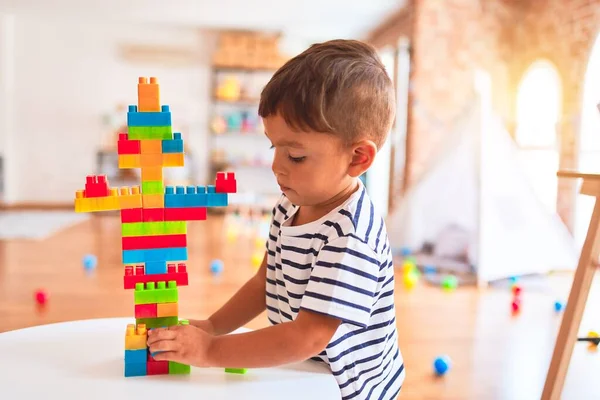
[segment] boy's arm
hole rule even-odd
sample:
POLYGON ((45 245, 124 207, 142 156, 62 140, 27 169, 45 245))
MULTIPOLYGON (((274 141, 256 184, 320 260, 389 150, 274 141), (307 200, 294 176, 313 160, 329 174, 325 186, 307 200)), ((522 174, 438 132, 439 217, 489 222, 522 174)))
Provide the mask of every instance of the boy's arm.
POLYGON ((294 321, 280 324, 254 331, 245 333, 213 337, 208 345, 205 356, 207 365, 213 367, 252 368, 270 367, 290 363, 303 361, 320 353, 328 344, 341 322, 339 319, 329 316, 301 309, 294 321))
MULTIPOLYGON (((266 272, 267 258, 265 253, 261 264, 256 274, 250 279, 238 290, 234 296, 230 299, 208 319, 211 325, 213 335, 221 335, 229 333, 235 330, 249 322, 266 309, 266 272)), ((197 326, 204 321, 193 321, 192 324, 197 326)))

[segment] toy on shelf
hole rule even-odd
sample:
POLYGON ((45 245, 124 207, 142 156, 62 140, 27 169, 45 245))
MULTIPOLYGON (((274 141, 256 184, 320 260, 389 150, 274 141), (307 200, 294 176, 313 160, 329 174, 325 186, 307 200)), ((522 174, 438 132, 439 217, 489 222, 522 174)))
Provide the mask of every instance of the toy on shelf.
MULTIPOLYGON (((201 221, 207 218, 207 207, 223 207, 228 205, 228 194, 238 191, 234 172, 217 172, 215 185, 178 187, 164 186, 163 168, 184 166, 184 148, 181 134, 172 132, 170 106, 160 104, 160 93, 157 79, 141 77, 138 84, 138 104, 130 106, 127 114, 128 132, 119 134, 117 146, 120 168, 141 168, 141 185, 134 187, 110 188, 107 176, 87 176, 84 190, 77 190, 75 197, 75 212, 87 212, 120 210, 122 241, 122 261, 124 265, 123 288, 133 290, 135 324, 128 324, 125 331, 124 373, 125 377, 164 374, 190 374, 190 366, 168 361, 156 361, 148 351, 146 343, 148 329, 184 324, 189 321, 179 319, 178 310, 179 287, 188 285, 187 260, 187 221, 201 221)), ((83 264, 90 264, 87 258, 83 264)))

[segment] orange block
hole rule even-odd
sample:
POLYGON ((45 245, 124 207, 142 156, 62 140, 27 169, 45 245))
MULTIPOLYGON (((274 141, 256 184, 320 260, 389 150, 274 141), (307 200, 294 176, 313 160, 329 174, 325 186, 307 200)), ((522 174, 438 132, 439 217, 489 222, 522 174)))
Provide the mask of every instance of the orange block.
POLYGON ((174 302, 170 303, 158 303, 157 306, 157 316, 158 318, 163 317, 174 317, 178 316, 178 304, 177 302, 174 302))
POLYGON ((162 154, 158 153, 160 154, 140 154, 140 166, 141 168, 150 167, 159 167, 163 165, 163 159, 162 154))
POLYGON ((128 169, 139 168, 141 167, 140 160, 140 155, 138 154, 122 154, 118 155, 118 165, 120 169, 128 169))
POLYGON ((182 153, 165 153, 163 154, 162 155, 162 163, 161 165, 165 167, 180 167, 184 166, 184 154, 182 153))
POLYGON ((119 195, 118 199, 120 207, 120 209, 125 209, 142 208, 142 197, 139 186, 130 187, 121 187, 119 190, 119 195))
POLYGON ((162 181, 163 179, 163 168, 161 167, 144 167, 141 171, 141 178, 143 182, 152 181, 162 181))
POLYGON ((144 195, 143 193, 142 198, 142 202, 143 208, 164 208, 164 194, 158 194, 144 195))
POLYGON ((126 329, 125 342, 125 350, 130 350, 147 349, 147 329, 145 324, 141 324, 137 325, 137 327, 133 324, 128 324, 126 329))
POLYGON ((138 85, 138 112, 161 112, 160 101, 160 92, 158 82, 155 77, 151 77, 149 84, 146 77, 140 77, 138 85))
POLYGON ((145 140, 140 140, 141 148, 141 154, 158 154, 162 153, 162 140, 160 139, 143 139, 145 140))

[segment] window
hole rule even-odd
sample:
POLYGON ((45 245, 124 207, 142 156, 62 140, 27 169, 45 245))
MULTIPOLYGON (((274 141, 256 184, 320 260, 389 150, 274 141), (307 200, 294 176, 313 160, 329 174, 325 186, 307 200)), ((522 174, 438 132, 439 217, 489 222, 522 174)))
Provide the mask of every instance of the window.
POLYGON ((540 60, 533 63, 529 68, 522 79, 517 92, 516 141, 520 149, 520 157, 525 168, 524 172, 527 176, 542 205, 552 212, 556 212, 557 190, 557 180, 556 173, 559 167, 559 158, 557 130, 561 107, 561 86, 559 74, 553 64, 544 60, 540 60))

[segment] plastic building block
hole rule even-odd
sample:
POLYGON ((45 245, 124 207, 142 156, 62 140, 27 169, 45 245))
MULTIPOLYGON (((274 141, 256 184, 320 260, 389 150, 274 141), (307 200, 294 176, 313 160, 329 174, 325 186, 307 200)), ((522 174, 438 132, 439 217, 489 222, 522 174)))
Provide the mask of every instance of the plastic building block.
POLYGON ((143 153, 141 154, 140 155, 140 162, 141 168, 150 167, 159 167, 163 165, 163 155, 159 153, 153 154, 154 153, 149 153, 145 154, 143 153))
POLYGON ((172 140, 162 140, 162 153, 183 153, 184 149, 182 137, 181 133, 175 132, 172 140))
POLYGON ((167 262, 165 261, 154 261, 150 262, 146 262, 145 265, 145 273, 148 275, 155 275, 166 274, 167 272, 167 262))
POLYGON ((153 329, 162 327, 166 327, 173 326, 178 324, 178 319, 175 315, 175 317, 166 317, 152 318, 136 319, 137 323, 142 323, 147 325, 148 329, 153 329))
POLYGON ((163 153, 162 156, 163 157, 162 166, 167 167, 180 167, 184 166, 184 154, 182 153, 163 153))
POLYGON ((139 140, 128 140, 128 133, 120 133, 119 138, 117 144, 117 152, 119 155, 124 154, 139 154, 141 149, 140 142, 139 140))
POLYGON ((141 168, 141 165, 140 154, 119 154, 118 157, 118 167, 121 169, 128 169, 141 168))
POLYGON ((172 122, 171 121, 171 113, 168 105, 162 105, 160 112, 138 112, 138 107, 134 105, 130 105, 128 109, 127 118, 127 124, 129 127, 134 126, 170 126, 172 122))
POLYGON ((137 350, 125 350, 125 362, 126 364, 137 363, 145 363, 147 359, 147 353, 148 353, 147 349, 141 349, 137 350))
POLYGON ((162 317, 177 317, 178 315, 178 303, 174 302, 175 303, 165 303, 157 304, 157 315, 159 318, 162 317))
POLYGON ((117 188, 111 188, 108 196, 85 198, 85 191, 81 190, 76 192, 75 203, 75 212, 87 212, 104 211, 119 210, 121 209, 119 196, 117 188))
POLYGON ((144 208, 142 214, 142 221, 147 222, 153 222, 164 221, 165 219, 165 209, 163 208, 144 208))
POLYGON ((141 172, 141 178, 142 182, 147 181, 163 181, 163 167, 161 166, 159 167, 144 167, 141 172))
MULTIPOLYGON (((169 248, 181 248, 187 246, 187 234, 176 234, 174 235, 163 235, 141 236, 122 237, 122 250, 128 250, 152 249, 169 248)), ((166 271, 166 265, 165 267, 165 273, 166 271)))
POLYGON ((164 208, 164 194, 160 193, 162 194, 146 194, 142 195, 142 200, 143 208, 164 208))
POLYGON ((215 184, 217 193, 236 193, 237 189, 237 185, 235 177, 235 173, 231 172, 226 173, 224 172, 217 172, 216 180, 215 184))
POLYGON ((164 189, 162 181, 145 181, 143 182, 142 183, 142 193, 143 195, 160 194, 162 195, 164 193, 164 189))
POLYGON ((225 368, 225 372, 227 373, 244 374, 248 371, 247 370, 246 368, 225 368))
POLYGON ((119 203, 120 209, 142 208, 142 197, 139 186, 135 186, 133 187, 121 187, 119 190, 119 203))
POLYGON ((147 375, 165 375, 169 374, 169 361, 164 360, 158 361, 150 359, 151 360, 147 360, 147 375))
POLYGON ((100 197, 104 197, 109 195, 109 188, 107 179, 106 175, 99 175, 95 176, 91 175, 86 177, 86 181, 84 193, 84 198, 100 197))
POLYGON ((125 344, 125 350, 132 350, 147 349, 147 328, 145 325, 141 324, 136 325, 132 324, 128 324, 126 329, 125 344))
POLYGON ((164 215, 165 221, 197 221, 206 220, 207 216, 207 209, 204 207, 191 207, 189 208, 165 208, 164 215))
POLYGON ((167 186, 165 190, 164 200, 165 204, 165 208, 179 208, 202 207, 206 207, 208 204, 206 189, 204 186, 189 186, 185 188, 182 186, 178 186, 175 188, 171 186, 167 186))
POLYGON ((167 274, 146 274, 145 269, 143 265, 139 265, 134 268, 133 266, 125 266, 124 283, 124 289, 134 289, 137 282, 138 283, 143 283, 165 281, 175 281, 178 287, 188 285, 188 277, 187 268, 185 263, 176 264, 167 264, 167 274))
POLYGON ((156 112, 161 110, 160 103, 160 92, 159 88, 158 81, 155 77, 150 77, 150 83, 146 77, 140 77, 138 83, 138 106, 137 108, 139 112, 151 112, 156 111, 156 112))
POLYGON ((122 209, 121 212, 121 222, 123 223, 142 222, 143 218, 143 215, 142 208, 133 208, 131 209, 122 209))
POLYGON ((210 184, 207 188, 207 198, 208 206, 211 207, 228 206, 228 198, 227 193, 216 193, 216 187, 210 184))
MULTIPOLYGON (((154 318, 158 317, 157 305, 155 302, 150 304, 136 304, 134 309, 135 319, 150 318, 154 318)), ((145 360, 145 354, 144 357, 145 360)))
POLYGON ((188 258, 187 247, 179 247, 175 248, 158 248, 152 249, 130 250, 122 250, 122 260, 123 264, 129 264, 142 263, 156 261, 165 261, 169 260, 186 261, 188 258))
POLYGON ((170 361, 169 364, 169 374, 173 374, 174 375, 179 374, 183 375, 190 374, 191 372, 191 367, 188 365, 170 361))
POLYGON ((162 152, 162 140, 154 139, 151 139, 147 140, 142 140, 141 143, 141 154, 161 154, 162 152))
POLYGON ((165 303, 178 301, 178 293, 177 286, 175 281, 169 281, 168 284, 163 281, 157 282, 159 283, 149 282, 145 284, 137 282, 135 286, 134 297, 135 304, 165 303))
POLYGON ((127 377, 146 376, 147 374, 147 362, 143 362, 145 363, 125 363, 124 366, 124 376, 127 377))
POLYGON ((132 140, 145 140, 150 139, 165 140, 169 140, 173 139, 172 127, 170 126, 129 126, 128 129, 129 138, 132 140))
POLYGON ((178 234, 187 234, 187 225, 185 221, 166 221, 164 222, 158 221, 156 222, 148 222, 126 223, 122 223, 122 236, 126 237, 135 236, 167 235, 178 234))

